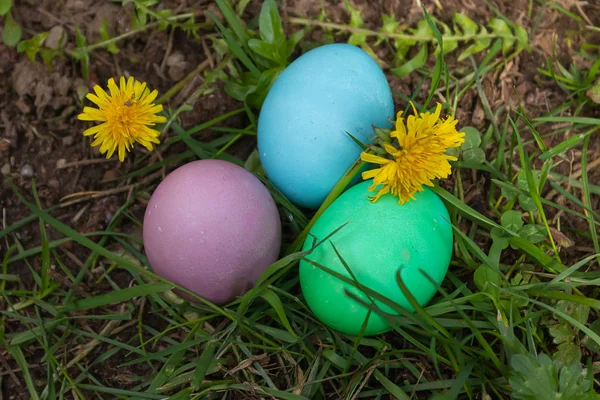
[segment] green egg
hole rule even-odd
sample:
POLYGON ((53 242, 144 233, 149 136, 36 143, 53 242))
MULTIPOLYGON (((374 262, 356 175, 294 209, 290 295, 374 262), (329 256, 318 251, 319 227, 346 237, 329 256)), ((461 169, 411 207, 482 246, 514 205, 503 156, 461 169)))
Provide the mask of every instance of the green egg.
MULTIPOLYGON (((329 239, 317 246, 306 258, 326 268, 352 279, 349 268, 358 282, 409 310, 414 311, 398 285, 396 275, 399 270, 403 281, 420 305, 425 306, 436 293, 436 287, 419 270, 426 272, 437 284, 441 284, 447 272, 451 258, 453 245, 453 234, 448 211, 439 197, 429 188, 415 195, 416 199, 399 206, 397 197, 387 194, 374 203, 369 202, 368 195, 374 195, 367 189, 373 181, 365 181, 354 186, 335 200, 319 218, 312 228, 303 248, 305 252, 331 234, 329 239)), ((391 327, 386 318, 375 312, 369 313, 368 308, 348 296, 345 291, 352 293, 366 303, 370 303, 369 298, 360 290, 303 259, 300 263, 300 280, 303 294, 309 307, 321 322, 334 330, 351 335, 358 335, 367 316, 368 321, 363 335, 372 335, 389 331, 391 327)), ((375 304, 388 314, 397 314, 393 309, 375 300, 375 304)))

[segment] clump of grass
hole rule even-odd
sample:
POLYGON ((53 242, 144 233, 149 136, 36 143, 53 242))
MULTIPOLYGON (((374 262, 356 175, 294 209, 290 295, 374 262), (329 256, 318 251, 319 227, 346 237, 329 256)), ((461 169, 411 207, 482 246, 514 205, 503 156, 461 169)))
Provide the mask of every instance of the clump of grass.
MULTIPOLYGON (((586 107, 578 107, 576 116, 560 115, 570 104, 531 120, 524 109, 492 108, 481 85, 483 77, 503 64, 504 41, 489 44, 487 56, 477 62, 467 50, 468 72, 457 77, 444 61, 444 51, 438 51, 433 68, 419 65, 431 90, 405 95, 425 110, 434 98, 440 99, 449 112, 455 112, 467 90, 476 90, 490 124, 481 132, 473 127, 463 127, 466 136, 451 184, 434 188, 449 209, 456 239, 452 266, 434 301, 426 307, 418 306, 399 276, 397 284, 417 310, 413 314, 377 293, 342 275, 336 276, 397 311, 398 315, 385 315, 395 327, 391 333, 370 338, 341 335, 318 322, 302 300, 295 267, 307 254, 298 249, 315 219, 340 193, 336 188, 316 215, 306 215, 268 183, 255 152, 245 161, 226 152, 240 137, 256 135, 256 111, 273 80, 291 59, 292 51, 302 38, 300 34, 284 35, 275 1, 265 1, 256 33, 239 17, 247 1, 235 10, 226 1, 217 1, 226 23, 215 18, 214 42, 224 56, 202 86, 179 109, 169 112, 165 132, 171 132, 158 149, 163 150, 180 141, 189 149, 152 163, 146 156, 137 159, 131 171, 118 179, 137 178, 129 195, 104 231, 81 234, 54 216, 59 206, 42 209, 34 184, 29 194, 12 188, 31 215, 8 226, 0 234, 7 244, 0 273, 0 294, 5 307, 1 312, 0 349, 9 369, 0 380, 33 399, 76 398, 196 399, 207 398, 347 399, 420 398, 451 399, 461 398, 596 399, 600 334, 597 267, 600 250, 597 236, 600 214, 592 207, 600 188, 590 182, 589 170, 598 163, 590 154, 590 141, 600 121, 583 115, 586 107), (148 199, 157 182, 156 172, 190 160, 220 158, 247 167, 267 185, 279 207, 292 240, 286 244, 287 252, 265 272, 255 287, 239 299, 225 306, 216 306, 179 287, 200 301, 188 303, 171 292, 177 286, 149 272, 139 238, 123 229, 141 224, 134 211, 137 199, 148 199), (226 79, 229 94, 241 101, 240 108, 186 130, 177 118, 218 79, 226 79), (561 231, 560 214, 584 221, 590 230, 567 232, 578 240, 590 243, 594 250, 575 258, 563 256, 570 243, 561 231), (573 148, 581 148, 579 175, 564 176, 558 169, 573 148), (25 247, 17 235, 20 229, 33 222, 39 223, 40 245, 25 247), (564 131, 552 131, 552 123, 567 124, 572 135, 553 146, 544 140, 564 131), (82 262, 78 269, 71 268, 62 244, 73 243, 82 262), (244 113, 250 122, 243 130, 227 127, 228 119, 244 113), (201 141, 196 133, 210 128, 223 134, 212 141, 201 141), (465 203, 474 190, 482 195, 483 211, 465 203), (20 264, 34 279, 28 285, 15 270, 20 264), (566 201, 555 201, 546 194, 553 190, 566 201), (486 187, 477 182, 485 177, 486 187)), ((420 29, 432 33, 427 39, 443 50, 449 42, 444 25, 425 13, 420 29)), ((350 33, 345 39, 354 42, 365 29, 353 25, 332 27, 350 33)), ((148 14, 136 0, 136 16, 148 14)), ((344 179, 349 180, 359 167, 354 166, 344 179)), ((326 30, 332 26, 314 22, 326 30)), ((373 312, 382 312, 368 303, 373 312)))

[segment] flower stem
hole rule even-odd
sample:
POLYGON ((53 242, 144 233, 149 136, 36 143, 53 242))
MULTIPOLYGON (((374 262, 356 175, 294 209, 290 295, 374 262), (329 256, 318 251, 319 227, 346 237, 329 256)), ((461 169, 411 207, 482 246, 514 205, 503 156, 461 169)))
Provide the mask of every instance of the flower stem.
POLYGON ((165 18, 161 20, 150 23, 138 28, 124 33, 118 36, 96 43, 87 46, 86 48, 88 52, 90 52, 98 48, 102 48, 126 38, 137 35, 139 33, 144 32, 149 29, 159 26, 162 22, 174 22, 178 20, 190 18, 195 15, 192 13, 186 13, 165 18))
POLYGON ((359 158, 353 164, 346 172, 333 188, 317 211, 307 225, 288 248, 286 254, 291 254, 298 251, 306 238, 310 230, 317 220, 330 205, 337 199, 366 163, 359 158))
MULTIPOLYGON (((360 33, 369 36, 373 36, 396 39, 413 40, 421 42, 433 42, 437 41, 437 38, 433 36, 423 36, 399 33, 390 33, 382 32, 361 28, 350 27, 345 25, 314 20, 303 18, 294 17, 289 19, 289 23, 307 26, 317 26, 324 28, 332 29, 354 33, 360 33)), ((444 36, 444 41, 467 41, 476 38, 476 40, 494 38, 503 38, 505 39, 514 38, 514 35, 502 35, 494 33, 489 33, 485 34, 461 35, 444 36)))
POLYGON ((205 61, 201 63, 192 71, 185 77, 170 89, 155 102, 158 104, 163 104, 176 94, 189 82, 197 75, 207 68, 210 64, 209 60, 205 60, 205 61))

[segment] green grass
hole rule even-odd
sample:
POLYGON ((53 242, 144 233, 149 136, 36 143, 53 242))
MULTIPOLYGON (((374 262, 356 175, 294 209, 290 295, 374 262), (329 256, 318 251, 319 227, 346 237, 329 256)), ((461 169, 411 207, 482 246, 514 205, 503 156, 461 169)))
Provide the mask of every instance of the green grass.
MULTIPOLYGON (((178 15, 161 14, 143 1, 135 1, 136 21, 149 20, 128 33, 80 48, 75 53, 86 66, 97 51, 160 28, 185 30, 189 35, 208 34, 219 62, 204 73, 205 81, 176 111, 166 107, 165 137, 158 149, 167 156, 156 162, 135 153, 133 166, 117 179, 98 183, 102 186, 134 180, 136 184, 104 231, 81 234, 62 220, 58 204, 43 209, 34 183, 29 191, 10 186, 30 215, 0 231, 4 251, 0 273, 0 298, 5 306, 0 312, 0 355, 14 371, 5 373, 0 363, 0 384, 15 388, 31 399, 96 398, 143 399, 388 399, 465 399, 516 398, 545 400, 561 392, 561 399, 597 399, 600 388, 599 258, 598 228, 600 224, 597 137, 600 120, 593 116, 593 101, 584 95, 597 71, 598 52, 586 46, 585 55, 596 59, 591 71, 567 69, 550 61, 537 77, 569 92, 561 105, 543 115, 491 102, 482 83, 529 48, 520 26, 493 9, 489 12, 502 22, 478 21, 472 25, 461 17, 457 27, 426 13, 418 31, 406 30, 389 18, 382 30, 366 28, 358 10, 345 3, 352 18, 348 24, 332 24, 324 15, 307 18, 289 17, 290 29, 304 28, 285 38, 274 0, 264 2, 262 17, 244 22, 240 17, 248 2, 240 1, 235 8, 219 0, 223 23, 212 13, 208 21, 184 23, 194 10, 180 10, 178 15), (456 243, 450 269, 434 300, 424 307, 418 305, 399 275, 396 284, 416 311, 412 313, 368 287, 305 258, 308 253, 300 250, 314 221, 343 190, 363 164, 354 164, 315 214, 305 213, 293 205, 268 181, 255 151, 244 161, 228 152, 241 138, 256 136, 256 116, 271 81, 306 46, 313 46, 311 34, 340 41, 348 40, 366 49, 388 49, 392 70, 399 67, 417 83, 414 93, 395 93, 400 108, 411 99, 420 110, 441 101, 447 114, 457 114, 468 91, 480 100, 486 118, 483 129, 467 128, 474 135, 459 153, 452 178, 434 189, 448 207, 456 243), (247 294, 226 306, 217 306, 149 271, 141 242, 128 228, 139 226, 139 199, 149 199, 159 179, 142 180, 164 168, 169 171, 187 161, 220 158, 246 167, 264 182, 278 204, 287 237, 280 260, 270 266, 247 294), (307 307, 299 287, 297 264, 302 258, 368 294, 371 313, 382 313, 373 299, 397 313, 383 315, 394 327, 390 333, 373 337, 343 335, 322 325, 307 307), (239 108, 184 130, 180 121, 194 101, 212 89, 218 80, 223 80, 228 94, 239 101, 239 108), (452 50, 437 53, 425 61, 398 54, 407 45, 433 54, 438 47, 452 50), (18 232, 35 224, 40 242, 23 242, 18 232), (63 247, 69 241, 82 264, 75 269, 63 247), (176 288, 199 300, 195 304, 184 301, 171 291, 176 288), (231 126, 230 118, 243 115, 248 119, 244 128, 231 126), (202 140, 201 132, 208 129, 221 135, 210 141, 202 140), (188 149, 178 153, 168 150, 180 141, 188 149), (465 61, 448 61, 453 50, 465 61), (486 25, 490 32, 476 39, 486 25), (264 48, 272 52, 272 58, 264 57, 264 48)), ((578 16, 552 3, 543 7, 577 20, 578 16)), ((160 100, 166 104, 185 85, 177 84, 160 100)), ((536 1, 531 1, 529 12, 541 10, 536 1)), ((198 67, 185 81, 202 72, 198 67)))

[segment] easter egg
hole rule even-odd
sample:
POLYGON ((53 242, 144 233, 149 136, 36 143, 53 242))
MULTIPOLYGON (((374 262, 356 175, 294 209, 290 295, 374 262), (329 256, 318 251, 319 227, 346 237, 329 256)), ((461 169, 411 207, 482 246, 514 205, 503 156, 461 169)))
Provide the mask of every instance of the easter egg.
POLYGON ((281 225, 277 207, 266 187, 250 172, 234 164, 219 160, 200 160, 183 165, 169 174, 158 186, 153 193, 146 209, 143 227, 144 246, 148 260, 156 274, 181 286, 216 304, 224 304, 243 294, 252 287, 262 272, 278 258, 281 240, 281 225))
POLYGON ((390 127, 389 118, 394 119, 394 106, 390 88, 383 72, 375 60, 360 48, 346 44, 330 44, 309 51, 292 62, 277 78, 265 99, 258 119, 258 148, 261 162, 269 179, 291 202, 303 207, 316 209, 347 170, 358 158, 362 149, 347 133, 365 144, 369 143, 374 134, 373 125, 382 128, 390 127))
MULTIPOLYGON (((373 311, 368 316, 369 308, 345 294, 345 290, 367 304, 371 304, 369 297, 349 282, 345 282, 319 267, 321 266, 358 282, 408 310, 414 311, 397 282, 398 271, 404 283, 420 305, 425 306, 436 293, 436 287, 419 271, 422 270, 438 284, 443 281, 450 263, 453 244, 453 236, 448 211, 439 197, 428 188, 415 195, 416 199, 399 206, 397 197, 387 194, 374 203, 370 203, 368 188, 373 181, 365 181, 354 186, 344 193, 330 205, 314 224, 302 250, 307 251, 316 246, 306 257, 314 263, 302 259, 300 263, 300 283, 305 300, 317 318, 330 328, 346 334, 357 335, 368 315, 365 335, 382 333, 391 329, 389 322, 380 314, 373 311), (344 262, 352 273, 347 272, 344 262)), ((385 313, 398 314, 392 308, 371 297, 375 304, 385 313)))

